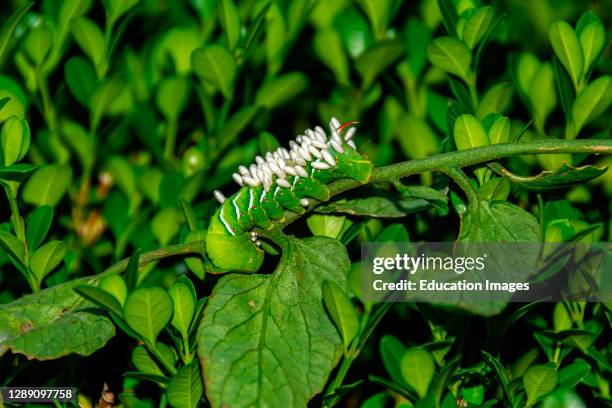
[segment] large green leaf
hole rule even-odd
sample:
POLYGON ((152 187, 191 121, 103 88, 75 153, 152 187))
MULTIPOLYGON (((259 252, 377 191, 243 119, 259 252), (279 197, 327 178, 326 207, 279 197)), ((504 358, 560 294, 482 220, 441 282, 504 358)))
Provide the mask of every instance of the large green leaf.
POLYGON ((458 150, 462 150, 477 147, 489 145, 489 140, 487 134, 478 119, 473 116, 468 114, 465 114, 458 117, 455 122, 454 129, 454 140, 458 150))
POLYGON ((166 291, 158 287, 136 289, 127 298, 124 308, 124 317, 131 328, 150 344, 155 344, 155 341, 160 332, 169 321, 172 314, 172 300, 166 291))
POLYGON ((186 339, 188 332, 195 311, 196 303, 196 296, 195 289, 191 281, 183 275, 167 290, 172 299, 173 305, 173 313, 171 323, 186 339))
POLYGON ((203 386, 199 367, 197 362, 195 361, 190 364, 183 367, 175 374, 168 385, 167 393, 168 401, 174 408, 196 408, 203 394, 203 386))
POLYGON ((575 132, 578 133, 582 127, 601 114, 609 107, 612 102, 612 76, 602 76, 592 82, 581 92, 577 95, 572 109, 572 113, 575 124, 575 132))
POLYGON ((321 390, 340 355, 342 342, 336 330, 325 314, 322 303, 322 281, 327 280, 344 287, 350 264, 345 248, 338 241, 321 237, 304 239, 290 239, 275 273, 268 275, 227 275, 219 280, 205 309, 198 335, 198 351, 206 379, 207 395, 213 407, 230 406, 235 407, 268 405, 273 406, 304 407, 309 399, 321 390))
POLYGON ((467 81, 472 59, 472 53, 469 47, 464 43, 456 38, 446 37, 438 37, 429 44, 427 48, 427 53, 432 64, 467 81))
POLYGON ((0 133, 0 155, 4 166, 9 166, 16 162, 21 160, 26 154, 30 145, 30 128, 28 122, 24 119, 12 115, 2 126, 0 133))
POLYGON ((94 66, 98 67, 104 56, 105 50, 105 46, 104 35, 98 26, 88 18, 81 16, 72 20, 72 26, 71 26, 73 37, 83 51, 90 59, 94 66))
POLYGON ((379 42, 371 46, 360 55, 355 62, 355 68, 360 74, 363 80, 363 88, 366 89, 373 83, 374 79, 403 54, 405 47, 399 40, 388 40, 387 41, 379 42))
POLYGON ((241 27, 240 16, 236 6, 232 0, 220 0, 218 3, 218 9, 219 21, 224 31, 229 49, 234 49, 239 40, 241 27))
POLYGON ((87 311, 92 305, 76 293, 73 288, 80 285, 95 284, 100 277, 78 279, 43 290, 38 293, 24 296, 18 300, 0 306, 0 355, 10 349, 14 353, 24 354, 29 358, 43 360, 54 359, 73 353, 88 355, 102 347, 115 333, 115 328, 111 321, 104 316, 87 311))
POLYGON ((276 77, 267 82, 258 89, 255 96, 256 105, 271 109, 283 104, 290 100, 306 89, 308 81, 304 74, 300 72, 291 72, 280 76, 276 77))
POLYGON ((52 164, 40 168, 30 177, 24 187, 22 194, 23 200, 27 203, 40 206, 45 205, 56 206, 66 191, 71 181, 72 173, 71 169, 68 165, 52 164))
POLYGON ((67 248, 64 242, 58 240, 54 240, 43 245, 32 254, 29 265, 33 276, 40 282, 42 282, 43 278, 56 267, 57 267, 62 260, 67 250, 67 248))
POLYGON ((530 405, 542 397, 555 389, 558 381, 558 374, 554 366, 546 364, 547 365, 535 365, 530 367, 523 376, 523 383, 527 396, 527 404, 530 405))
POLYGON ((4 61, 4 57, 7 50, 10 42, 12 38, 13 33, 17 25, 26 12, 30 9, 35 2, 31 1, 22 4, 21 7, 14 11, 14 13, 4 21, 3 20, 2 26, 0 29, 0 65, 4 61))
POLYGON ((213 44, 204 46, 194 50, 191 56, 191 65, 193 70, 200 78, 205 83, 221 91, 226 98, 230 99, 236 70, 236 64, 234 59, 228 49, 220 45, 213 44))
POLYGON ((587 72, 591 67, 604 47, 606 35, 605 30, 600 18, 591 10, 589 10, 583 14, 576 25, 576 30, 583 53, 584 59, 584 71, 587 72))
POLYGON ((584 67, 584 58, 580 43, 574 31, 570 25, 564 21, 556 21, 551 24, 549 35, 551 44, 557 56, 570 75, 575 86, 577 89, 584 67))
POLYGON ((423 398, 426 394, 430 383, 435 373, 435 364, 434 359, 430 352, 421 348, 411 348, 405 352, 401 358, 400 369, 405 382, 417 391, 420 398, 423 398))

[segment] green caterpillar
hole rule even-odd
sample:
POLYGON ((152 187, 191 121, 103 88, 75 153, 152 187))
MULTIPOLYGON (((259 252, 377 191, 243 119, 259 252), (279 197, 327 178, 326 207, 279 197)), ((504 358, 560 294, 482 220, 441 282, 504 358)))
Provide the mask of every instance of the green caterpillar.
POLYGON ((272 224, 272 220, 283 220, 285 209, 298 214, 304 213, 310 198, 325 202, 331 197, 327 184, 340 178, 351 178, 363 184, 369 179, 373 166, 369 160, 357 152, 353 137, 357 128, 349 126, 357 122, 348 122, 342 125, 336 118, 332 118, 329 125, 331 134, 329 138, 319 125, 313 130, 307 130, 293 141, 289 142, 289 149, 279 148, 273 152, 268 152, 265 157, 257 156, 256 162, 248 167, 240 166, 239 172, 233 174, 234 179, 242 188, 226 199, 220 191, 215 191, 215 196, 221 205, 212 216, 206 239, 206 252, 213 263, 218 267, 223 269, 253 272, 259 269, 263 261, 264 254, 256 233, 250 230, 257 226, 262 229, 269 228, 272 224))

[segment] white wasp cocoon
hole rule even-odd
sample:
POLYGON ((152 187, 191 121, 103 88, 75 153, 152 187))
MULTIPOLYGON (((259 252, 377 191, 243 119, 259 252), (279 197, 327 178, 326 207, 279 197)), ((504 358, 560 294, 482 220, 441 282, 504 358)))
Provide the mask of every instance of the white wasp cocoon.
POLYGON ((330 143, 334 150, 335 150, 339 153, 344 153, 344 149, 342 148, 341 144, 334 140, 333 139, 330 143))
POLYGON ((235 182, 241 186, 243 186, 243 180, 241 175, 237 173, 233 173, 232 176, 235 182))
POLYGON ((214 196, 218 202, 222 204, 226 199, 226 198, 221 191, 217 190, 214 190, 214 196))
POLYGON ((283 169, 286 173, 292 176, 297 176, 297 172, 296 171, 293 167, 289 166, 285 166, 283 169))
POLYGON ((322 156, 325 161, 326 162, 331 166, 335 166, 336 164, 336 162, 332 155, 330 154, 328 150, 323 150, 322 152, 322 156))
POLYGON ((305 198, 301 198, 303 199, 300 199, 300 204, 305 207, 307 207, 309 204, 309 200, 305 198))
POLYGON ((309 151, 306 149, 302 147, 299 147, 297 151, 302 158, 307 161, 311 161, 312 159, 312 157, 309 151))
POLYGON ((309 146, 309 149, 308 149, 311 154, 319 159, 322 157, 320 151, 313 146, 309 146))
POLYGON ((312 168, 320 170, 330 169, 332 167, 328 164, 323 162, 317 161, 315 161, 311 163, 312 168))
POLYGON ((243 179, 243 181, 247 184, 252 187, 256 187, 260 184, 259 180, 257 180, 251 177, 247 176, 246 175, 243 179))
POLYGON ((239 166, 239 173, 243 176, 248 175, 250 174, 249 169, 244 166, 240 165, 242 166, 239 166))
POLYGON ((324 149, 328 146, 327 145, 326 143, 321 141, 317 139, 313 141, 312 145, 317 148, 320 149, 324 149))
POLYGON ((349 140, 347 143, 347 145, 349 145, 352 149, 356 150, 356 146, 353 140, 349 140))
POLYGON ((356 128, 354 127, 350 127, 352 128, 348 129, 344 137, 345 141, 350 141, 353 137, 356 131, 356 128))
POLYGON ((258 156, 255 157, 256 163, 259 164, 264 164, 265 162, 265 161, 262 157, 258 155, 258 156))
POLYGON ((332 117, 330 120, 330 127, 337 130, 341 125, 341 124, 337 118, 336 117, 332 117))
POLYGON ((308 177, 308 174, 304 168, 304 167, 298 165, 298 166, 293 167, 299 176, 306 178, 308 177))
POLYGON ((286 188, 290 188, 291 186, 291 185, 286 179, 282 178, 278 178, 276 181, 276 184, 282 187, 286 188))

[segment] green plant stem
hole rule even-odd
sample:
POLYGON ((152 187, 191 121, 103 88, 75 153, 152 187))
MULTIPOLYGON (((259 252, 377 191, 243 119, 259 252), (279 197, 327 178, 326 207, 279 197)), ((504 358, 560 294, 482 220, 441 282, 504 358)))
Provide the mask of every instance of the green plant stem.
POLYGON ((166 136, 164 154, 164 158, 166 161, 170 161, 174 159, 174 155, 178 128, 177 120, 173 119, 169 119, 167 122, 166 136))
MULTIPOLYGON (((173 245, 161 248, 141 254, 139 258, 139 268, 153 262, 173 256, 199 254, 203 253, 204 249, 203 246, 205 241, 195 241, 193 242, 173 245)), ((103 274, 121 273, 125 271, 129 262, 129 257, 114 264, 103 272, 103 274)))
POLYGON ((450 167, 446 168, 441 168, 440 170, 449 176, 465 193, 467 197, 470 204, 474 206, 478 206, 478 198, 477 193, 469 179, 461 169, 454 167, 450 167))
POLYGON ((7 196, 11 213, 11 217, 12 225, 15 231, 17 237, 22 243, 26 244, 25 237, 25 228, 24 221, 20 213, 16 197, 11 189, 5 186, 5 192, 7 196))

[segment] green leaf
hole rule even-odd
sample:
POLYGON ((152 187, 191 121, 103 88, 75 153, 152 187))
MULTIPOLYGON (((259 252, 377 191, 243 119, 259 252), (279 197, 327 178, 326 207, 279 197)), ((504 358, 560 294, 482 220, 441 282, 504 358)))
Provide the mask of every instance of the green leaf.
POLYGON ((337 82, 342 85, 348 85, 350 78, 350 71, 348 59, 342 44, 341 36, 337 31, 330 27, 325 27, 316 31, 313 41, 314 50, 320 60, 324 64, 333 72, 337 82))
POLYGON ((528 94, 531 87, 532 80, 536 72, 540 66, 540 61, 533 54, 529 53, 522 53, 519 57, 516 64, 516 81, 519 88, 522 94, 526 97, 528 97, 528 94))
POLYGON ((403 387, 407 387, 408 385, 402 372, 400 356, 404 355, 407 349, 397 338, 391 335, 383 335, 379 344, 379 350, 382 362, 391 379, 403 387))
POLYGON ((56 241, 51 241, 43 245, 34 252, 31 257, 29 263, 30 270, 35 278, 41 283, 45 276, 58 266, 61 261, 62 261, 67 250, 65 243, 61 241, 55 240, 56 241))
POLYGON ((459 77, 467 82, 470 70, 470 66, 472 59, 472 53, 469 47, 464 43, 456 38, 446 37, 438 37, 431 42, 427 48, 427 53, 432 64, 450 73, 459 77))
MULTIPOLYGON (((147 374, 160 375, 165 375, 154 356, 147 350, 145 346, 141 345, 135 348, 132 353, 131 359, 135 367, 140 371, 147 374)), ((171 348, 163 343, 159 342, 156 346, 157 349, 166 361, 174 362, 176 358, 171 348)))
POLYGON ((430 383, 435 373, 435 363, 433 357, 430 352, 421 348, 411 348, 406 351, 401 358, 400 366, 402 375, 406 383, 415 389, 420 398, 422 398, 426 395, 430 383))
POLYGON ((237 8, 232 0, 220 0, 218 3, 218 11, 219 21, 224 32, 230 50, 233 50, 236 46, 240 37, 240 31, 241 27, 240 16, 237 8))
POLYGON ((191 56, 191 65, 193 70, 203 82, 211 86, 215 89, 220 90, 224 97, 230 99, 232 93, 234 78, 236 74, 236 63, 230 52, 224 47, 217 44, 203 46, 194 50, 191 56))
POLYGON ((570 123, 573 121, 572 108, 575 98, 575 91, 570 78, 568 74, 562 66, 558 58, 554 56, 553 61, 553 69, 555 78, 556 88, 559 95, 560 102, 566 119, 566 123, 570 123))
POLYGON ((151 223, 151 227, 153 234, 160 244, 162 246, 167 245, 178 233, 183 221, 183 217, 180 211, 176 208, 166 208, 163 209, 155 215, 151 223))
POLYGON ((68 165, 52 164, 40 168, 29 178, 23 189, 22 194, 23 200, 30 204, 40 206, 45 205, 56 206, 67 190, 72 178, 72 173, 71 169, 68 165))
POLYGON ((267 152, 271 152, 277 149, 280 145, 276 138, 271 134, 262 130, 259 135, 258 141, 260 154, 263 158, 267 152))
POLYGON ((31 212, 27 220, 26 235, 26 239, 30 251, 36 249, 44 239, 48 232, 54 216, 54 209, 50 206, 45 205, 36 208, 31 212))
POLYGON ((531 103, 531 109, 535 119, 536 125, 543 129, 545 125, 546 119, 556 105, 556 95, 554 85, 554 73, 550 63, 542 63, 534 74, 530 83, 528 92, 528 96, 531 103))
POLYGON ((491 144, 506 143, 510 141, 510 134, 511 126, 509 118, 505 117, 500 117, 495 121, 491 127, 488 132, 488 138, 491 144))
POLYGON ((478 120, 473 115, 465 114, 458 117, 455 122, 454 129, 454 140, 458 150, 462 150, 482 146, 487 146, 490 142, 484 129, 478 120))
POLYGON ((403 153, 406 157, 414 159, 424 158, 436 153, 438 146, 438 138, 427 122, 422 118, 417 117, 416 115, 409 114, 407 115, 402 115, 396 123, 396 131, 398 135, 398 140, 403 153))
POLYGON ((586 74, 592 67, 592 65, 596 60, 600 53, 604 48, 606 35, 604 27, 599 17, 593 12, 593 11, 589 10, 583 14, 577 24, 576 30, 582 50, 584 59, 584 73, 586 74))
POLYGON ((557 56, 570 75, 576 89, 579 89, 579 83, 584 67, 584 58, 582 50, 576 34, 570 25, 564 21, 556 21, 551 24, 549 32, 549 37, 553 48, 557 56))
POLYGON ((485 358, 485 362, 494 370, 497 377, 501 385, 504 397, 507 401, 507 405, 513 406, 513 396, 511 392, 509 387, 510 383, 507 372, 504 366, 495 357, 483 350, 481 352, 485 358))
POLYGON ((307 224, 309 228, 314 235, 322 236, 332 238, 339 238, 344 228, 346 220, 346 217, 342 216, 337 216, 313 214, 307 218, 307 224))
POLYGON ((322 214, 341 213, 359 216, 379 218, 396 218, 405 217, 409 212, 403 209, 400 203, 390 197, 380 196, 359 198, 342 201, 336 201, 316 208, 315 211, 322 214))
POLYGON ((438 8, 439 8, 443 23, 448 34, 452 36, 456 36, 456 27, 458 22, 458 18, 457 9, 453 0, 437 0, 438 8))
POLYGON ((190 364, 183 367, 175 374, 168 385, 166 393, 169 403, 175 408, 196 408, 203 395, 204 389, 199 367, 198 363, 195 361, 190 364))
POLYGON ((532 191, 543 191, 562 188, 567 188, 576 185, 580 185, 605 173, 608 168, 599 168, 595 166, 589 165, 574 167, 564 163, 558 168, 554 170, 545 171, 533 176, 521 176, 514 174, 497 163, 490 165, 495 172, 508 178, 512 182, 532 191))
POLYGON ((476 44, 480 41, 491 26, 494 16, 494 8, 491 6, 486 6, 478 9, 466 22, 462 37, 464 42, 468 45, 469 48, 473 49, 476 44))
POLYGON ((536 365, 529 367, 523 377, 523 383, 527 396, 527 404, 531 405, 542 397, 554 390, 558 381, 558 374, 554 366, 555 365, 536 365))
POLYGON ((502 82, 491 87, 487 91, 482 97, 477 108, 477 117, 480 119, 484 119, 489 113, 498 113, 502 114, 506 112, 512 100, 513 90, 512 85, 506 82, 502 82))
POLYGON ((577 394, 573 391, 564 389, 560 389, 552 393, 546 397, 542 403, 542 408, 587 408, 587 406, 577 394))
POLYGON ((359 330, 359 321, 354 307, 350 299, 342 288, 332 282, 325 281, 322 288, 323 294, 323 299, 325 306, 331 317, 331 318, 339 332, 344 344, 345 352, 349 349, 350 344, 357 335, 359 330))
POLYGON ((43 65, 51 50, 53 45, 53 31, 50 25, 46 20, 42 20, 39 25, 32 26, 24 38, 22 46, 25 53, 35 66, 40 67, 43 65))
POLYGON ((0 230, 0 244, 8 254, 12 255, 15 259, 19 261, 25 266, 25 248, 22 242, 15 236, 9 232, 0 230))
POLYGON ((108 22, 111 26, 124 14, 137 4, 138 4, 140 0, 102 0, 106 11, 106 17, 108 22))
POLYGON ((112 105, 115 102, 119 99, 125 89, 125 83, 118 78, 107 78, 97 86, 91 97, 90 111, 91 117, 91 125, 93 128, 97 128, 103 115, 109 113, 112 105))
POLYGON ((566 389, 570 390, 575 388, 591 371, 591 367, 586 361, 582 360, 577 360, 571 364, 560 369, 558 373, 559 375, 559 389, 566 389))
POLYGON ((94 285, 100 277, 89 277, 77 279, 45 289, 37 293, 24 296, 10 303, 0 305, 0 356, 9 349, 14 353, 20 353, 31 359, 45 360, 54 359, 73 353, 86 356, 103 347, 115 333, 114 325, 107 317, 88 312, 92 305, 76 293, 73 288, 82 285, 94 285))
POLYGON ((181 76, 169 76, 164 78, 159 82, 156 94, 156 105, 168 121, 177 121, 182 111, 184 110, 189 98, 190 92, 190 82, 185 78, 181 76))
POLYGON ((90 106, 92 96, 97 86, 97 80, 95 71, 91 64, 84 58, 80 56, 69 58, 64 67, 65 81, 72 94, 80 104, 86 107, 90 106))
POLYGON ((604 112, 605 112, 612 102, 612 76, 601 76, 592 82, 581 92, 577 96, 572 109, 572 112, 575 124, 575 133, 577 134, 585 125, 604 112))
POLYGON ((17 25, 21 19, 30 8, 34 5, 34 1, 30 1, 23 4, 17 9, 4 21, 0 30, 0 65, 3 63, 11 41, 12 39, 13 33, 17 25))
POLYGON ((118 301, 121 306, 119 310, 119 316, 122 316, 121 309, 125 303, 127 296, 127 292, 128 292, 126 283, 122 276, 118 274, 110 274, 103 277, 100 281, 99 288, 106 291, 110 294, 118 301))
POLYGON ((255 96, 255 101, 256 105, 269 109, 282 105, 295 97, 307 88, 308 81, 304 74, 300 72, 292 72, 279 76, 275 77, 267 82, 258 89, 255 96))
POLYGON ((363 81, 362 89, 368 89, 379 74, 394 63, 397 59, 401 57, 405 50, 405 46, 398 40, 388 40, 378 42, 371 46, 358 56, 355 62, 355 68, 361 76, 363 81))
POLYGON ((30 128, 27 120, 12 115, 7 121, 5 121, 0 132, 0 150, 2 161, 4 166, 9 166, 16 162, 20 161, 25 156, 29 149, 30 143, 30 128))
POLYGON ((73 37, 82 50, 90 59, 93 65, 97 68, 104 58, 105 48, 105 43, 103 34, 99 27, 92 21, 86 17, 81 16, 71 20, 71 29, 73 37))
POLYGON ((183 336, 184 340, 187 338, 190 325, 194 315, 196 303, 196 296, 195 289, 192 282, 184 276, 183 276, 173 283, 167 291, 172 299, 173 305, 173 313, 171 323, 183 336))
POLYGON ((164 289, 157 287, 150 287, 148 288, 140 288, 129 294, 124 307, 124 318, 132 329, 144 339, 150 346, 155 344, 157 336, 170 320, 172 313, 172 301, 169 295, 164 289))
POLYGON ((369 19, 375 34, 379 36, 383 35, 388 23, 393 5, 393 0, 358 0, 359 5, 362 7, 369 19))
POLYGON ((345 288, 350 263, 345 248, 340 242, 328 238, 315 237, 304 239, 288 239, 280 263, 273 274, 232 274, 223 276, 216 285, 205 309, 198 335, 198 352, 207 382, 207 397, 213 406, 242 406, 245 400, 254 405, 288 405, 302 407, 316 394, 321 391, 340 355, 342 342, 333 325, 325 315, 322 303, 322 282, 326 280, 345 288))
POLYGON ((390 243, 399 242, 409 242, 409 236, 406 228, 403 224, 395 223, 389 225, 382 230, 377 236, 375 242, 392 242, 390 243))
POLYGON ((469 209, 462 221, 461 226, 460 240, 468 242, 487 243, 503 242, 512 243, 533 243, 540 242, 540 227, 536 219, 532 214, 513 204, 506 202, 493 202, 481 201, 478 206, 479 210, 478 214, 472 214, 469 209), (472 216, 479 221, 471 226, 472 220, 472 216))
POLYGON ((81 285, 74 288, 77 293, 86 299, 92 302, 106 310, 113 313, 118 317, 122 317, 123 314, 121 305, 117 299, 111 294, 102 288, 90 285, 81 285))

